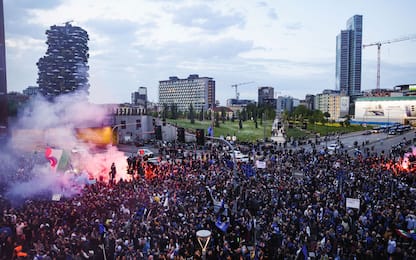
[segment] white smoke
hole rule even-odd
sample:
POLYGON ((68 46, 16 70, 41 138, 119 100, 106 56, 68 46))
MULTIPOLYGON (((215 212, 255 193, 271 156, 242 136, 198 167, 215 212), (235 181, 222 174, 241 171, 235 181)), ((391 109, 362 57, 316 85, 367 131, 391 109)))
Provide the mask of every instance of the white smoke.
MULTIPOLYGON (((58 193, 68 196, 80 191, 85 184, 85 179, 92 178, 106 180, 111 163, 115 161, 118 171, 123 174, 126 167, 126 158, 123 152, 118 151, 116 147, 109 147, 98 152, 91 152, 94 145, 84 143, 77 138, 75 128, 87 128, 93 126, 101 126, 107 116, 107 110, 101 106, 90 104, 85 96, 76 93, 58 96, 54 102, 50 102, 41 97, 37 97, 30 101, 25 110, 21 112, 15 124, 11 125, 11 138, 6 146, 1 148, 0 161, 2 165, 0 169, 1 184, 3 189, 8 185, 6 194, 10 200, 21 198, 27 199, 37 195, 58 193), (72 159, 69 169, 81 172, 76 175, 55 172, 50 165, 44 154, 47 147, 67 151, 72 159), (73 154, 74 149, 84 151, 82 155, 73 154), (83 169, 73 169, 74 165, 83 169)), ((124 175, 118 174, 118 178, 124 175)))

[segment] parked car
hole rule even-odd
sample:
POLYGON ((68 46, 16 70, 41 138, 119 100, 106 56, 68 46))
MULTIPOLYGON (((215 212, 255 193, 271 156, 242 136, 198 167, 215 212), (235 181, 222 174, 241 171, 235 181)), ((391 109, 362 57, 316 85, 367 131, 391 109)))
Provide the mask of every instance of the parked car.
POLYGON ((372 133, 372 131, 368 130, 364 132, 363 131, 363 135, 371 135, 372 133))
POLYGON ((395 135, 398 133, 394 130, 389 130, 388 135, 395 135))
POLYGON ((146 148, 139 148, 137 152, 138 155, 142 156, 146 156, 150 158, 154 157, 154 153, 150 150, 146 148))

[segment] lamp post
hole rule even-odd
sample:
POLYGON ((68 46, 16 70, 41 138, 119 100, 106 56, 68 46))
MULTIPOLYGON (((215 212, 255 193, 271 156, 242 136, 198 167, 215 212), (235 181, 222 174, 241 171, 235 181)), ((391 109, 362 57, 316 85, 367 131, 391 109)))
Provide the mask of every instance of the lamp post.
POLYGON ((223 142, 229 146, 231 148, 233 156, 233 174, 235 183, 235 185, 238 179, 236 164, 236 158, 234 146, 228 141, 227 140, 216 137, 210 136, 205 136, 210 139, 219 141, 223 142))
POLYGON ((263 132, 264 136, 263 140, 266 141, 266 124, 265 119, 266 121, 265 113, 265 111, 262 116, 263 118, 263 132))
POLYGON ((207 230, 200 230, 196 232, 196 236, 199 244, 201 246, 202 252, 202 259, 206 260, 206 250, 210 240, 211 235, 211 231, 207 230))

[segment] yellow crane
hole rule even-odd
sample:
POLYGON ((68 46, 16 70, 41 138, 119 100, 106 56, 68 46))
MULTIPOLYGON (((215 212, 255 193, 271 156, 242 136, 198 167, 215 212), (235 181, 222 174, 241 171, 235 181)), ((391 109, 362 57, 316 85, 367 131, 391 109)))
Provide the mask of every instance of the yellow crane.
POLYGON ((235 93, 237 101, 239 98, 238 86, 242 85, 251 84, 255 82, 244 82, 242 83, 237 83, 230 86, 234 88, 235 88, 235 93))
POLYGON ((416 35, 409 35, 411 36, 407 36, 399 38, 398 38, 391 40, 376 42, 368 44, 364 44, 363 47, 364 48, 372 46, 377 46, 377 78, 376 89, 379 90, 380 88, 380 57, 381 47, 382 45, 394 43, 409 40, 416 39, 416 35))

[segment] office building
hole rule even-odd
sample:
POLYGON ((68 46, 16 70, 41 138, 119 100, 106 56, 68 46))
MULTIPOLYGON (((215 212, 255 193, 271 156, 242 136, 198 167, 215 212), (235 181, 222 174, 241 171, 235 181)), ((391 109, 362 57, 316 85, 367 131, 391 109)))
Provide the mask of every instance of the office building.
POLYGON ((276 103, 276 114, 279 115, 286 111, 290 113, 291 112, 293 111, 294 105, 294 100, 292 97, 286 96, 278 96, 276 103))
POLYGON ((48 49, 47 47, 46 55, 39 59, 37 64, 38 68, 38 78, 37 82, 39 86, 39 92, 50 100, 61 94, 71 93, 77 91, 82 91, 86 94, 88 94, 89 85, 88 80, 88 67, 87 63, 89 57, 87 44, 89 39, 87 32, 81 27, 73 26, 68 22, 63 26, 52 25, 46 32, 48 49))
POLYGON ((347 21, 347 26, 346 30, 342 30, 336 39, 336 90, 339 90, 343 94, 350 96, 360 95, 361 91, 361 75, 362 53, 362 15, 355 15, 347 21))
POLYGON ((330 115, 329 119, 336 121, 341 121, 341 119, 349 114, 350 102, 350 97, 341 93, 340 91, 334 90, 324 90, 323 92, 316 95, 315 98, 315 108, 323 112, 323 113, 328 112, 330 115))
POLYGON ((139 105, 144 106, 145 110, 147 107, 147 88, 145 87, 139 87, 138 91, 131 94, 131 104, 135 105, 139 105))
POLYGON ((28 87, 22 91, 24 95, 29 96, 34 96, 38 95, 39 91, 39 87, 34 86, 30 86, 28 87))
POLYGON ((0 5, 1 3, 0 10, 0 51, 0 135, 6 134, 8 127, 8 110, 7 91, 6 68, 5 36, 4 27, 3 0, 1 0, 0 5))
POLYGON ((206 111, 211 108, 215 108, 215 81, 209 77, 200 77, 196 74, 191 74, 188 78, 180 79, 175 76, 170 77, 169 80, 165 80, 159 81, 159 103, 161 107, 165 105, 169 106, 173 104, 177 106, 178 111, 183 112, 188 111, 191 104, 196 112, 202 110, 206 111))
POLYGON ((264 86, 258 88, 258 105, 261 106, 267 102, 264 101, 274 99, 274 88, 272 87, 264 86))

